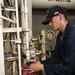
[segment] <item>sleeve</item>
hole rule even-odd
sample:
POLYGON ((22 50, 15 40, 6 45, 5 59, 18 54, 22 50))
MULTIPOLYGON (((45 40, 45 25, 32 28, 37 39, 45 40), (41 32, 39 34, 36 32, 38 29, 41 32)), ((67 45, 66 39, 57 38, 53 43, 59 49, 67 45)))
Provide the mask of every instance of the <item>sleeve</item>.
POLYGON ((57 47, 56 49, 57 45, 55 48, 55 51, 51 57, 52 58, 49 58, 43 61, 40 62, 43 64, 56 64, 61 62, 61 58, 60 51, 59 52, 57 47))
POLYGON ((56 44, 53 55, 51 56, 52 57, 43 61, 40 62, 43 64, 49 64, 47 63, 52 64, 57 64, 61 62, 61 56, 59 48, 58 39, 57 37, 56 44))
POLYGON ((71 75, 75 70, 75 36, 71 37, 73 38, 67 39, 69 40, 65 43, 67 43, 66 46, 67 46, 65 52, 66 50, 65 54, 66 52, 66 55, 62 64, 55 64, 57 65, 53 64, 45 64, 44 62, 44 68, 47 75, 71 75))

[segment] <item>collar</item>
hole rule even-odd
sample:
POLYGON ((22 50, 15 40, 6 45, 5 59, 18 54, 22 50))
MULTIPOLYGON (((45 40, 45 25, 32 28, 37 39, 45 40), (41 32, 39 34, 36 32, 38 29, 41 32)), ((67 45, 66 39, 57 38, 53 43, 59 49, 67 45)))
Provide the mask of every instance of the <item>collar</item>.
MULTIPOLYGON (((69 35, 71 31, 73 25, 69 22, 68 22, 65 29, 64 33, 63 38, 67 38, 69 35)), ((59 35, 60 37, 62 34, 62 32, 60 32, 59 35)))

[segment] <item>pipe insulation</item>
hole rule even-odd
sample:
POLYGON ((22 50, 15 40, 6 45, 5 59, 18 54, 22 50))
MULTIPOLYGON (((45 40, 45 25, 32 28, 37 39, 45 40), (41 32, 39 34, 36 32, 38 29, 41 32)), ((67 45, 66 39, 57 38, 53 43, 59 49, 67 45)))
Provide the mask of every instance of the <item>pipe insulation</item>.
POLYGON ((50 6, 58 5, 66 7, 68 9, 75 9, 74 4, 75 6, 75 0, 32 0, 32 7, 35 8, 40 8, 44 9, 52 7, 50 6))
MULTIPOLYGON (((60 5, 60 6, 63 6, 66 7, 66 8, 71 10, 73 9, 74 10, 75 9, 75 6, 74 5, 75 5, 75 0, 30 0, 30 1, 32 1, 32 8, 37 8, 37 9, 47 9, 50 8, 51 6, 53 6, 53 5, 60 5)), ((19 0, 19 7, 21 7, 21 0, 19 0)), ((29 1, 29 0, 28 1, 29 1)))

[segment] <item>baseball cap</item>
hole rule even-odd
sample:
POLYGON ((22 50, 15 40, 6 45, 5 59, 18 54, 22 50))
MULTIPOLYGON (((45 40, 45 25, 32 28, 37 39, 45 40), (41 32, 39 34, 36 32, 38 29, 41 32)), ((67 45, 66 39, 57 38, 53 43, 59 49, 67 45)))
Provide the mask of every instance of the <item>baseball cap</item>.
POLYGON ((48 21, 52 21, 50 20, 55 16, 59 15, 60 13, 64 14, 68 13, 67 12, 66 8, 65 8, 61 6, 55 5, 57 6, 53 6, 47 10, 47 14, 46 19, 41 23, 45 25, 46 25, 50 22, 48 21))

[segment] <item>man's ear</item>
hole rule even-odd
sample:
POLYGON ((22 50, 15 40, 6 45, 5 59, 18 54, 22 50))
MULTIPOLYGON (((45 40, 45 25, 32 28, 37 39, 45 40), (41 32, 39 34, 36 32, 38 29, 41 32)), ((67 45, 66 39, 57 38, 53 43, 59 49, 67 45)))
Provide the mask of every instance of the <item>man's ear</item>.
POLYGON ((62 20, 62 18, 63 17, 59 16, 59 19, 62 20))
POLYGON ((59 18, 61 21, 63 17, 62 14, 59 14, 59 18))

